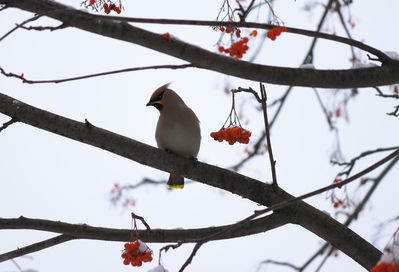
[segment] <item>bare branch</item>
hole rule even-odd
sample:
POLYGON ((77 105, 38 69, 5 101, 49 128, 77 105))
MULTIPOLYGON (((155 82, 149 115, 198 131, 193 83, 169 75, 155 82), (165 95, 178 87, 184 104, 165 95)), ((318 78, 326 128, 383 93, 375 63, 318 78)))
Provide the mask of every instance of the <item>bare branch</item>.
MULTIPOLYGON (((359 217, 358 216, 368 202, 378 186, 389 171, 396 165, 399 160, 399 157, 396 157, 387 165, 375 179, 373 179, 373 184, 364 196, 362 200, 358 203, 356 207, 351 214, 347 218, 343 224, 343 225, 348 226, 355 220, 359 217)), ((330 243, 324 243, 324 245, 316 252, 300 267, 300 271, 302 271, 312 263, 316 258, 318 256, 324 253, 327 248, 330 247, 330 243)), ((333 251, 331 247, 326 256, 331 256, 333 251)))
POLYGON ((337 177, 345 175, 345 176, 349 176, 353 168, 358 160, 368 156, 376 153, 389 151, 396 150, 399 148, 399 146, 393 146, 395 147, 379 148, 378 148, 374 150, 365 151, 363 152, 359 155, 353 158, 348 162, 341 162, 333 161, 331 162, 335 165, 344 166, 344 170, 343 170, 337 174, 337 177))
POLYGON ((20 79, 24 83, 32 84, 47 83, 60 83, 77 80, 85 79, 113 74, 129 72, 135 71, 139 71, 153 69, 182 69, 196 66, 189 64, 184 64, 182 65, 159 65, 142 67, 138 67, 122 69, 111 71, 92 74, 87 75, 68 78, 61 79, 47 80, 31 80, 27 79, 23 76, 12 73, 7 73, 4 69, 0 67, 0 72, 4 75, 8 77, 12 77, 20 79))
MULTIPOLYGON (((377 56, 385 65, 370 68, 341 70, 325 70, 289 68, 261 65, 238 60, 211 52, 176 39, 167 40, 160 35, 127 24, 128 21, 143 22, 156 22, 151 19, 130 20, 121 17, 93 15, 79 10, 68 9, 65 5, 51 1, 45 0, 40 1, 36 0, 16 1, 0 0, 0 4, 4 3, 8 5, 40 14, 54 10, 58 11, 46 15, 74 27, 91 32, 140 45, 187 61, 198 67, 260 82, 265 82, 273 84, 327 88, 348 88, 376 86, 399 83, 399 61, 395 61, 379 50, 368 46, 360 42, 323 33, 292 28, 287 29, 292 33, 333 40, 355 46, 377 56)), ((207 21, 194 21, 198 24, 219 26, 226 25, 267 29, 274 27, 274 25, 269 25, 250 23, 235 25, 231 23, 226 23, 207 21)), ((165 22, 158 19, 157 23, 172 23, 172 21, 165 22)), ((187 24, 187 19, 176 23, 187 24)))
POLYGON ((77 239, 75 237, 67 235, 59 235, 59 236, 36 243, 30 245, 25 247, 19 248, 16 250, 11 251, 0 255, 0 262, 6 261, 14 258, 28 254, 34 252, 39 251, 46 248, 75 239, 77 239))
MULTIPOLYGON (((258 210, 254 212, 254 214, 240 221, 235 225, 230 228, 233 229, 241 224, 244 224, 257 217, 266 213, 279 210, 289 206, 300 200, 301 200, 317 195, 335 188, 340 188, 345 185, 369 173, 390 160, 395 159, 395 163, 399 155, 399 149, 396 149, 395 151, 382 159, 363 170, 352 176, 338 183, 334 183, 330 185, 326 186, 314 191, 307 193, 295 198, 280 202, 262 210, 258 210)), ((220 233, 211 234, 210 238, 215 236, 220 235, 220 233)), ((205 237, 200 241, 205 241, 210 237, 205 237)), ((300 218, 298 221, 302 221, 300 218)), ((227 231, 226 229, 222 231, 227 231)), ((301 224, 301 222, 298 223, 301 224)))
POLYGON ((388 98, 392 98, 399 99, 399 94, 384 94, 381 90, 381 89, 377 87, 372 87, 378 92, 377 96, 388 98))
MULTIPOLYGON (((278 103, 279 105, 269 125, 269 129, 271 129, 282 109, 285 104, 287 98, 291 92, 294 86, 289 86, 283 96, 269 104, 269 107, 274 105, 278 103)), ((236 171, 240 168, 247 162, 251 159, 256 156, 258 151, 261 146, 261 144, 266 135, 264 131, 256 143, 253 148, 255 150, 245 158, 235 165, 230 168, 236 171)), ((317 37, 314 37, 310 47, 301 64, 311 63, 313 58, 313 51, 315 46, 318 39, 317 37)), ((329 0, 325 8, 317 27, 316 32, 319 32, 321 29, 327 16, 329 10, 334 0, 329 0)))
POLYGON ((320 106, 322 109, 323 113, 330 128, 330 130, 338 129, 333 125, 333 124, 331 119, 321 99, 317 89, 315 88, 313 88, 315 94, 320 106))
POLYGON ((205 243, 203 242, 197 242, 194 247, 192 252, 189 257, 186 261, 182 266, 179 271, 179 272, 183 272, 186 267, 192 262, 192 260, 201 246, 205 243))
POLYGON ((262 265, 272 264, 280 266, 288 267, 292 269, 297 271, 301 271, 301 268, 294 265, 288 262, 284 262, 272 260, 265 260, 258 264, 257 270, 255 271, 259 271, 262 265))
POLYGON ((64 29, 68 27, 69 26, 63 23, 57 26, 31 26, 27 27, 25 26, 21 26, 22 29, 29 30, 42 31, 46 30, 53 31, 61 29, 64 29))
POLYGON ((399 105, 398 105, 394 107, 395 109, 395 110, 389 113, 386 114, 389 115, 396 117, 399 117, 399 105))
POLYGON ((19 28, 26 24, 26 23, 34 21, 38 19, 42 16, 44 15, 36 15, 24 21, 20 24, 15 24, 17 25, 8 32, 1 37, 0 38, 0 42, 19 28))
POLYGON ((274 160, 271 143, 270 137, 269 124, 267 113, 267 98, 266 91, 264 86, 261 82, 260 85, 260 89, 262 100, 262 106, 264 118, 264 122, 266 135, 267 147, 269 156, 270 164, 272 175, 273 182, 272 183, 273 186, 276 187, 278 186, 275 165, 276 161, 274 160))
MULTIPOLYGON (((71 224, 58 221, 45 220, 41 219, 34 219, 23 217, 17 218, 0 218, 0 229, 26 229, 46 231, 63 234, 74 237, 77 239, 88 239, 110 241, 118 241, 122 242, 129 241, 131 237, 131 229, 116 229, 90 226, 86 224, 71 224)), ((232 226, 233 225, 224 225, 222 226, 192 229, 165 229, 137 230, 137 235, 142 240, 149 243, 155 242, 159 243, 172 242, 182 242, 187 243, 195 242, 204 237, 232 226)), ((224 232, 224 236, 219 236, 213 240, 218 240, 227 239, 245 236, 267 231, 281 226, 288 223, 288 218, 283 215, 277 215, 272 218, 268 217, 264 217, 250 222, 244 226, 237 228, 233 231, 224 232)))
POLYGON ((132 212, 131 213, 132 219, 137 219, 141 221, 146 228, 147 230, 151 230, 150 226, 149 225, 145 220, 143 217, 139 216, 132 212))
MULTIPOLYGON (((335 9, 333 10, 337 13, 342 26, 343 26, 344 29, 346 34, 349 39, 353 39, 345 21, 342 14, 341 9, 341 5, 339 1, 338 0, 334 0, 335 4, 335 9)), ((350 46, 351 54, 352 54, 352 58, 355 59, 356 57, 353 47, 354 46, 350 46)))
POLYGON ((12 119, 4 123, 3 124, 0 128, 0 132, 5 129, 9 126, 19 121, 15 118, 10 118, 12 119))
MULTIPOLYGON (((234 193, 263 205, 269 206, 273 209, 280 209, 279 212, 287 216, 292 220, 333 244, 340 250, 348 255, 368 269, 376 263, 381 253, 369 243, 352 231, 346 228, 329 216, 292 196, 283 190, 231 171, 171 154, 94 126, 89 129, 85 124, 35 108, 13 98, 0 94, 0 112, 16 118, 20 121, 75 140, 92 145, 125 157, 135 161, 167 172, 178 173, 185 177, 234 193), (341 235, 330 235, 335 231, 341 235), (294 214, 295 216, 288 216, 294 214)), ((398 150, 372 166, 341 183, 343 185, 369 172, 398 154, 398 150)), ((312 194, 305 194, 301 199, 323 192, 317 191, 312 194)), ((336 187, 334 186, 324 188, 325 191, 336 187)), ((259 216, 263 211, 259 211, 254 215, 259 216)))
POLYGON ((257 92, 250 87, 248 88, 237 87, 239 88, 235 89, 234 89, 230 91, 234 93, 241 92, 247 92, 253 94, 256 99, 260 104, 262 101, 257 92))

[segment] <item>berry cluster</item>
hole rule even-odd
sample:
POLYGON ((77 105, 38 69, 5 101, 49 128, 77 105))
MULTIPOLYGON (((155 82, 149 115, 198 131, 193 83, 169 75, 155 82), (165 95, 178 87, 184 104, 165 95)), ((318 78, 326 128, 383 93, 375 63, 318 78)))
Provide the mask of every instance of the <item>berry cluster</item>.
POLYGON ((399 272, 399 263, 395 264, 391 264, 383 262, 381 262, 381 263, 377 265, 370 270, 370 272, 399 272))
POLYGON ((284 27, 275 27, 268 31, 267 33, 267 37, 271 39, 271 40, 275 40, 277 36, 279 36, 282 32, 286 32, 287 31, 287 27, 283 26, 284 27))
POLYGON ((133 266, 141 266, 143 262, 151 262, 152 260, 152 252, 142 241, 138 240, 134 241, 136 242, 126 243, 125 243, 123 252, 121 256, 124 259, 123 264, 127 265, 131 264, 133 266))
POLYGON ((237 59, 241 59, 244 53, 245 54, 249 48, 247 44, 247 43, 249 39, 246 37, 244 37, 244 38, 232 44, 230 48, 226 48, 226 49, 222 46, 219 47, 219 52, 228 54, 231 56, 236 58, 237 59))
MULTIPOLYGON (((105 3, 103 4, 104 12, 107 14, 109 14, 113 9, 116 13, 120 14, 121 13, 121 9, 114 4, 107 5, 109 4, 105 3)), ((90 1, 93 2, 93 0, 90 1)), ((94 1, 95 3, 95 0, 94 1)))
POLYGON ((224 27, 220 27, 219 30, 222 32, 226 32, 227 34, 234 33, 235 31, 236 37, 240 38, 241 34, 241 30, 240 29, 236 29, 234 32, 234 29, 230 27, 228 27, 225 29, 224 27))
MULTIPOLYGON (((247 37, 241 37, 241 30, 239 29, 234 29, 229 27, 225 28, 220 26, 219 30, 228 34, 235 34, 236 38, 240 39, 239 40, 231 44, 230 48, 224 48, 223 46, 219 46, 218 51, 221 53, 225 53, 237 59, 241 59, 244 54, 246 53, 249 48, 248 44, 249 38, 247 37)), ((254 36, 254 38, 257 34, 256 30, 255 30, 251 32, 250 36, 254 36)))
POLYGON ((249 137, 251 136, 251 132, 242 128, 243 127, 234 126, 233 127, 223 128, 216 132, 213 132, 209 135, 216 141, 222 142, 223 140, 227 141, 230 145, 232 145, 236 142, 247 144, 249 143, 249 137))

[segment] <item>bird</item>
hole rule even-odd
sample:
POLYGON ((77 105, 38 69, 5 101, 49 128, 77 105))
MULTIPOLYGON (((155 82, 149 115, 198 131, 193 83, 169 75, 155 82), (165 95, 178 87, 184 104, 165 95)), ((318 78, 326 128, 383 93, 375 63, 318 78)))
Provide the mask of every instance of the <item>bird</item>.
MULTIPOLYGON (((160 113, 156 128, 155 137, 158 148, 187 158, 196 158, 200 149, 201 135, 199 120, 193 111, 187 106, 179 95, 168 87, 170 83, 168 83, 155 90, 146 106, 154 106, 160 113)), ((177 174, 171 173, 168 180, 167 185, 170 188, 184 188, 184 177, 177 174)))

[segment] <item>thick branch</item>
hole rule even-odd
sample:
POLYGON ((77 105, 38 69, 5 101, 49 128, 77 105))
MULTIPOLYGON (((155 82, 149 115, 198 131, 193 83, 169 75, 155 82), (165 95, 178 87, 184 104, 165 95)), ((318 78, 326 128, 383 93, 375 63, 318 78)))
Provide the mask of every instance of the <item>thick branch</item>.
MULTIPOLYGON (((86 224, 71 224, 58 221, 54 221, 38 219, 34 219, 23 217, 17 218, 0 218, 0 229, 28 229, 53 232, 75 237, 77 239, 88 239, 114 241, 120 241, 122 242, 131 240, 131 229, 119 229, 96 227, 90 226, 86 224)), ((226 226, 192 229, 162 229, 140 230, 136 231, 138 237, 142 240, 149 243, 154 242, 160 243, 169 242, 195 242, 203 237, 211 234, 231 227, 233 225, 224 225, 226 226)), ((233 238, 260 233, 279 227, 288 223, 288 218, 283 215, 276 215, 272 216, 267 216, 254 220, 231 231, 225 232, 223 236, 214 237, 214 240, 228 239, 233 238)))
POLYGON ((246 79, 274 84, 329 88, 354 88, 385 85, 399 83, 399 66, 386 64, 380 67, 344 70, 321 70, 277 67, 262 65, 241 61, 214 53, 176 39, 167 40, 160 35, 132 26, 127 23, 99 17, 80 10, 72 10, 68 7, 52 1, 46 0, 0 0, 0 4, 4 4, 24 10, 40 14, 46 13, 50 17, 58 20, 67 25, 105 36, 137 44, 175 57, 189 62, 195 66, 246 79), (54 10, 58 12, 47 13, 54 10))
MULTIPOLYGON (((183 176, 211 186, 217 187, 264 205, 269 206, 294 198, 280 188, 274 188, 270 185, 228 170, 174 155, 125 137, 88 124, 75 121, 31 106, 8 96, 0 94, 0 112, 27 124, 109 151, 142 164, 165 171, 181 174, 183 176)), ((290 206, 283 208, 278 211, 288 217, 291 223, 300 223, 304 227, 332 244, 369 270, 378 260, 381 254, 378 250, 355 233, 324 213, 301 201, 297 201, 290 206)))

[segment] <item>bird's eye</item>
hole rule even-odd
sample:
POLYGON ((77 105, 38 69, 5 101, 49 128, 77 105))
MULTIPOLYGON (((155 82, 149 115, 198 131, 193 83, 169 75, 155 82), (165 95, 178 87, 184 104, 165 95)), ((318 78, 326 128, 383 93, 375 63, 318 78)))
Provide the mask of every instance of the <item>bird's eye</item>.
POLYGON ((161 91, 163 92, 160 92, 158 96, 155 96, 157 97, 153 100, 157 101, 161 101, 163 97, 165 91, 161 91))

